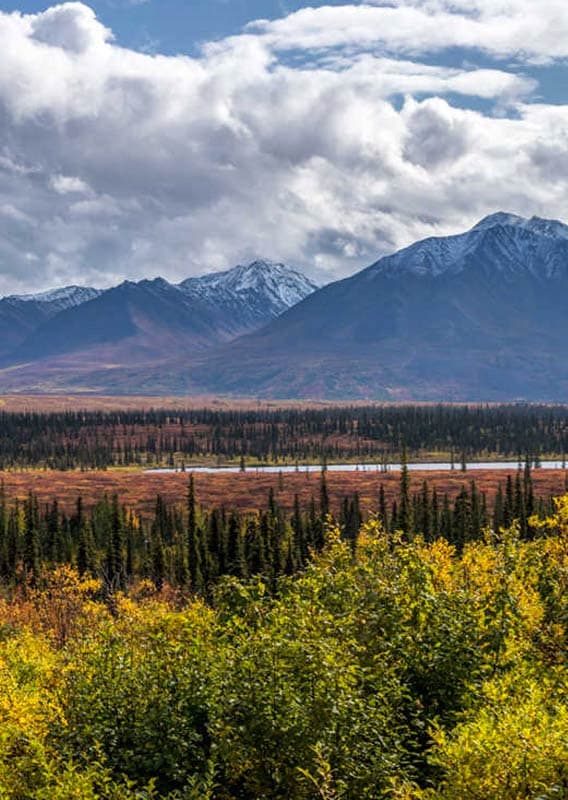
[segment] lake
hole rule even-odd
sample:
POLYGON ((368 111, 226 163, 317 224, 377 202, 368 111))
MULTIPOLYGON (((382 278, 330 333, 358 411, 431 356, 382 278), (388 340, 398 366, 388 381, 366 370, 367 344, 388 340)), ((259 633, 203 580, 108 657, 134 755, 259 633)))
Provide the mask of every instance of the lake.
MULTIPOLYGON (((330 464, 325 467, 328 472, 367 472, 381 474, 400 471, 403 466, 399 463, 388 464, 386 468, 381 464, 330 464)), ((163 474, 184 472, 198 474, 235 473, 242 473, 240 466, 221 466, 217 467, 187 466, 183 469, 154 469, 145 471, 154 474, 163 474)), ((259 474, 264 473, 272 474, 302 472, 321 472, 323 466, 319 465, 298 466, 292 465, 280 466, 248 466, 244 472, 259 474)), ((490 470, 511 470, 524 469, 524 464, 517 461, 485 461, 467 463, 467 471, 490 470)), ((408 470, 413 472, 424 471, 452 471, 452 464, 448 462, 419 462, 407 464, 408 470)), ((559 461, 542 461, 538 469, 563 469, 566 465, 559 461)), ((461 471, 461 463, 455 463, 453 471, 461 471)))

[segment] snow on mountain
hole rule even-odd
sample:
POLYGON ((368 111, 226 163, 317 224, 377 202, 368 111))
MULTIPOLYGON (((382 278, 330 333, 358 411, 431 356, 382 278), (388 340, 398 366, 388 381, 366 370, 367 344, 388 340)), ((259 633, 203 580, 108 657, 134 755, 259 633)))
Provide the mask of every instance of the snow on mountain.
POLYGON ((470 230, 462 234, 445 237, 432 237, 416 243, 394 254, 383 258, 368 269, 368 277, 380 275, 394 277, 405 274, 421 277, 438 277, 442 275, 458 274, 469 269, 489 270, 494 273, 498 271, 513 277, 521 273, 530 273, 534 278, 550 279, 568 270, 566 246, 568 239, 568 226, 558 221, 533 217, 529 219, 499 211, 484 218, 470 230))
MULTIPOLYGON (((150 280, 146 279, 139 282, 125 281, 122 286, 139 286, 150 292, 180 291, 185 298, 198 300, 202 303, 236 309, 245 307, 251 316, 270 318, 277 316, 316 290, 318 286, 301 273, 280 263, 259 260, 245 266, 241 265, 229 270, 190 278, 177 285, 171 283, 160 277, 150 280)), ((103 291, 88 287, 69 286, 33 294, 11 295, 3 299, 9 303, 37 303, 50 307, 51 313, 78 306, 101 295, 103 291)))
POLYGON ((189 295, 209 302, 234 304, 235 302, 249 304, 253 311, 257 306, 267 316, 277 316, 302 300, 319 287, 304 275, 284 264, 261 260, 257 260, 248 265, 239 265, 227 271, 209 274, 199 277, 192 277, 179 284, 179 288, 189 295))
POLYGON ((515 214, 500 211, 490 214, 483 218, 472 227, 471 231, 491 229, 500 225, 503 226, 509 226, 520 227, 525 226, 528 220, 515 214))
POLYGON ((49 304, 58 310, 74 307, 93 299, 101 294, 103 291, 90 287, 84 287, 73 285, 33 294, 12 295, 4 299, 9 301, 32 302, 49 304))
POLYGON ((37 329, 49 320, 63 312, 77 307, 95 298, 100 294, 99 290, 84 287, 70 286, 36 294, 13 295, 0 299, 0 357, 5 356, 13 351, 23 343, 37 329))
POLYGON ((495 228, 499 226, 511 228, 552 238, 568 239, 568 225, 556 220, 551 220, 534 216, 530 218, 524 218, 520 216, 503 212, 498 212, 484 218, 473 227, 472 231, 495 228))
POLYGON ((568 395, 568 316, 565 309, 568 292, 568 229, 559 222, 497 213, 461 235, 425 240, 383 259, 360 273, 322 288, 257 332, 225 345, 192 370, 192 382, 204 394, 227 394, 273 398, 309 398, 385 400, 485 401, 496 400, 564 401, 568 395))
POLYGON ((0 332, 9 332, 0 343, 0 357, 4 357, 4 364, 24 363, 63 356, 84 359, 105 359, 126 365, 162 361, 166 352, 173 356, 200 352, 261 328, 315 290, 316 286, 301 274, 280 264, 257 261, 247 266, 240 266, 226 272, 189 279, 177 286, 160 277, 133 282, 129 280, 104 291, 74 286, 33 295, 13 296, 0 302, 0 332))

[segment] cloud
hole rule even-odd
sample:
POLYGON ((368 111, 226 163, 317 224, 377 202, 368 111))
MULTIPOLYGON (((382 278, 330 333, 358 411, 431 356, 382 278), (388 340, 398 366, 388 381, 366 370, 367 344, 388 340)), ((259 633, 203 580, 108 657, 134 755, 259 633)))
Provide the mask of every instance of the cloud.
POLYGON ((450 47, 473 48, 500 57, 512 56, 525 61, 547 62, 568 57, 568 17, 564 0, 479 0, 377 0, 359 5, 330 6, 319 8, 306 8, 278 20, 253 22, 248 26, 249 31, 263 36, 272 48, 279 50, 315 48, 354 47, 361 49, 380 46, 389 53, 423 54, 450 47))
POLYGON ((60 175, 53 175, 50 180, 50 186, 55 192, 61 195, 77 193, 88 193, 90 190, 88 185, 81 179, 76 177, 60 175))
POLYGON ((70 2, 52 8, 30 19, 30 25, 31 37, 37 41, 57 48, 76 53, 82 53, 91 48, 102 44, 112 37, 110 32, 98 22, 93 11, 80 2, 70 2))
POLYGON ((407 107, 407 116, 406 137, 403 155, 411 163, 433 171, 442 166, 450 164, 457 166, 459 159, 467 155, 475 145, 472 139, 472 126, 463 114, 457 114, 443 101, 433 99, 426 102, 407 107))
MULTIPOLYGON (((122 279, 158 275, 178 280, 203 270, 222 268, 259 255, 285 260, 323 278, 348 274, 386 252, 422 236, 459 230, 494 209, 568 217, 568 189, 554 168, 555 157, 564 165, 568 128, 568 107, 537 105, 530 101, 536 84, 517 68, 451 67, 421 62, 419 53, 468 37, 481 48, 488 20, 507 14, 512 25, 489 45, 518 58, 517 11, 532 9, 528 3, 448 0, 382 4, 304 10, 274 23, 258 23, 240 35, 206 45, 200 57, 148 55, 122 48, 86 4, 68 2, 37 15, 0 14, 0 294, 68 282, 107 285, 122 279), (445 15, 452 18, 450 31, 436 31, 445 15), (376 16, 398 14, 396 25, 376 16)), ((526 45, 531 58, 543 56, 543 22, 526 45)), ((558 4, 543 0, 538 11, 554 28, 558 4)))

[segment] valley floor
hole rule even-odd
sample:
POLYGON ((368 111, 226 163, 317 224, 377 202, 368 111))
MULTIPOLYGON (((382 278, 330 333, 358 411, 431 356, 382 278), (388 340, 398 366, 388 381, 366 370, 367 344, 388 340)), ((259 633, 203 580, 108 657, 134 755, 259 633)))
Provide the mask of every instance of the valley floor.
MULTIPOLYGON (((100 471, 75 471, 35 470, 2 472, 0 478, 9 496, 24 501, 31 490, 41 503, 47 503, 56 498, 62 510, 70 512, 74 509, 77 497, 81 496, 86 509, 90 509, 105 497, 117 494, 121 503, 144 516, 154 512, 157 494, 170 504, 185 504, 190 472, 161 474, 129 469, 112 469, 100 471)), ((312 498, 318 498, 320 490, 320 473, 261 474, 248 471, 241 473, 195 474, 194 479, 197 500, 204 509, 223 507, 252 512, 265 507, 270 490, 274 492, 280 506, 287 512, 292 512, 295 494, 299 498, 301 506, 307 508, 312 498)), ((337 511, 343 498, 358 493, 362 512, 371 513, 378 511, 379 490, 383 487, 386 499, 390 503, 398 497, 400 486, 400 473, 328 472, 326 478, 332 511, 337 511)), ((410 493, 419 493, 426 482, 430 491, 435 489, 441 498, 446 492, 451 501, 474 479, 479 492, 486 492, 490 505, 500 485, 503 490, 508 477, 515 478, 519 470, 505 471, 500 469, 463 472, 459 470, 434 472, 410 472, 410 493)), ((567 489, 568 470, 532 470, 532 479, 535 495, 545 497, 562 495, 567 489)))

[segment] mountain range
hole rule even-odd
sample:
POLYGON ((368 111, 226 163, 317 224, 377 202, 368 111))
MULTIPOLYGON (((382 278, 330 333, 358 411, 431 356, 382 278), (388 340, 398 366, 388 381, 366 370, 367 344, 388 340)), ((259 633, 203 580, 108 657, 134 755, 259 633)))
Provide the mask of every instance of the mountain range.
POLYGON ((34 295, 14 295, 0 299, 0 357, 8 355, 12 352, 43 323, 55 316, 62 311, 93 299, 100 293, 97 289, 75 286, 70 286, 34 295))
POLYGON ((161 364, 173 356, 189 358, 218 344, 259 328, 316 289, 317 285, 300 273, 282 264, 256 260, 247 266, 239 266, 225 272, 190 278, 179 284, 172 284, 162 278, 137 282, 128 281, 104 291, 89 288, 69 287, 35 295, 10 296, 0 301, 0 327, 11 331, 0 348, 0 365, 9 370, 0 381, 32 382, 31 388, 54 387, 90 370, 108 370, 109 375, 120 371, 124 366, 161 364))
POLYGON ((404 400, 565 400, 568 394, 568 229, 562 222, 497 213, 483 219, 469 231, 454 236, 430 238, 385 257, 351 277, 318 289, 307 278, 281 265, 260 262, 172 285, 162 279, 125 284, 76 303, 57 311, 50 300, 11 298, 0 301, 0 330, 11 322, 4 320, 4 304, 19 315, 22 339, 3 344, 0 390, 92 390, 122 393, 201 393, 283 398, 306 398, 404 400), (31 331, 24 305, 48 303, 40 324, 31 331))

